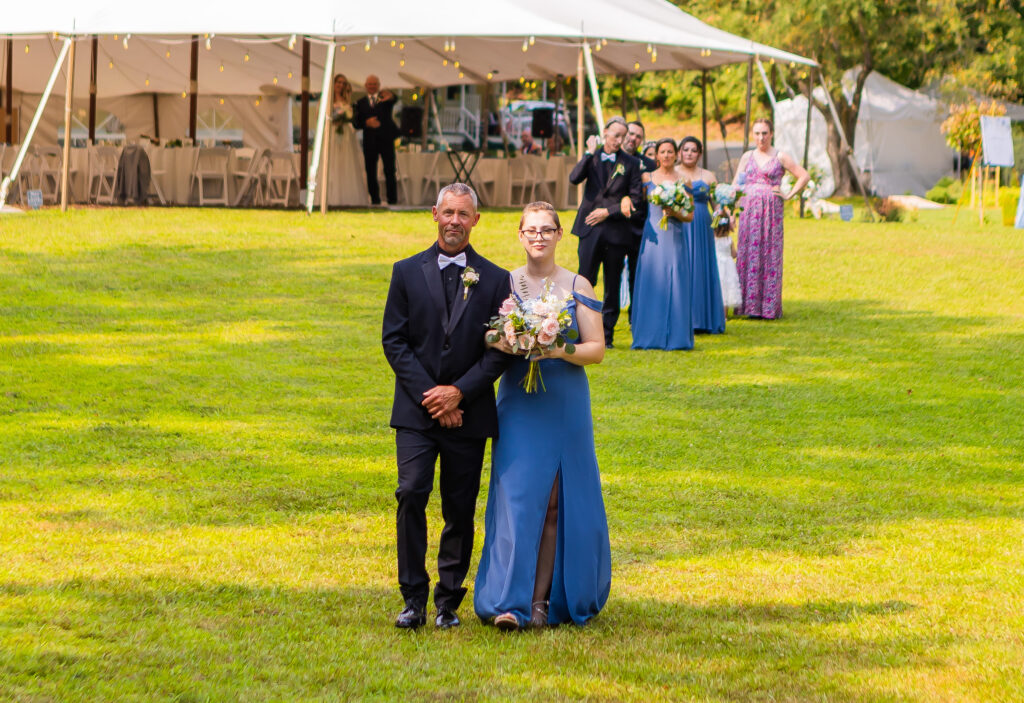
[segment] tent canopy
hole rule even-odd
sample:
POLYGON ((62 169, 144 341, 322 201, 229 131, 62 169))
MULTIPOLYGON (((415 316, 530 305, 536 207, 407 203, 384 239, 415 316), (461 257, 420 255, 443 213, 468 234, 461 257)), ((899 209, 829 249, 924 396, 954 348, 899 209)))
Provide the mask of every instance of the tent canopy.
MULTIPOLYGON (((329 41, 339 43, 335 67, 357 85, 371 72, 380 76, 384 85, 395 88, 428 87, 576 75, 579 48, 585 41, 592 46, 596 73, 629 74, 650 70, 701 69, 746 61, 750 56, 807 64, 814 62, 708 26, 664 0, 637 0, 627 8, 602 0, 490 0, 486 11, 453 16, 450 5, 411 0, 354 6, 342 0, 302 0, 298 3, 257 0, 240 9, 236 4, 180 0, 169 15, 165 7, 125 0, 104 0, 89 4, 58 0, 44 5, 22 4, 5 12, 1 33, 16 37, 14 87, 21 92, 38 92, 53 64, 61 36, 98 37, 98 93, 107 96, 153 93, 175 94, 188 91, 191 35, 200 37, 198 90, 211 95, 251 95, 300 91, 301 36, 312 38, 311 81, 319 85, 329 41)), ((76 62, 75 96, 88 94, 89 60, 76 62)), ((63 82, 54 91, 63 95, 63 82)))

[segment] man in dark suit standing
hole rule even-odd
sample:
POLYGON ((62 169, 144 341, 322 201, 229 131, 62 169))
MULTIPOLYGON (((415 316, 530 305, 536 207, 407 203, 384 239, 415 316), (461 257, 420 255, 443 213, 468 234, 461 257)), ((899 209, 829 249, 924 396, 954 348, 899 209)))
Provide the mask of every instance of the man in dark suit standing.
POLYGON ((393 93, 388 90, 380 91, 380 79, 374 75, 369 75, 364 84, 368 94, 356 102, 353 112, 353 124, 355 128, 363 130, 362 144, 368 189, 372 204, 377 205, 381 203, 377 173, 378 157, 382 160, 386 186, 387 202, 392 205, 397 203, 396 159, 394 142, 400 132, 393 119, 393 112, 396 99, 393 93))
POLYGON ((638 159, 622 152, 620 148, 627 131, 625 119, 614 116, 604 127, 604 146, 599 150, 596 136, 590 136, 586 143, 586 153, 570 174, 570 182, 577 185, 586 182, 584 193, 572 230, 578 237, 579 272, 595 286, 599 267, 604 269, 603 323, 606 346, 612 348, 614 328, 620 314, 619 291, 625 258, 633 246, 634 235, 629 215, 639 207, 643 198, 643 193, 638 159), (623 198, 628 198, 630 211, 622 212, 623 198))
MULTIPOLYGON (((649 206, 646 197, 642 197, 639 207, 629 215, 634 234, 634 239, 627 256, 628 280, 628 288, 630 296, 629 321, 632 322, 633 292, 636 276, 636 271, 639 254, 639 248, 649 210, 649 206)), ((644 173, 650 173, 657 169, 657 165, 655 161, 643 155, 641 151, 645 142, 645 128, 639 120, 627 122, 627 133, 623 140, 622 151, 638 159, 640 163, 641 178, 644 173)), ((622 205, 627 205, 625 199, 622 205)))
POLYGON ((493 384, 513 358, 484 344, 485 327, 509 293, 509 273, 478 255, 469 244, 469 234, 479 219, 476 194, 469 186, 456 182, 442 189, 432 213, 438 229, 437 241, 429 249, 394 264, 383 320, 382 335, 383 351, 396 376, 391 424, 396 430, 398 479, 397 542, 399 585, 406 605, 394 623, 400 628, 414 629, 425 624, 430 581, 425 566, 427 542, 426 506, 431 492, 436 460, 440 457, 440 491, 445 525, 440 535, 437 583, 434 590, 437 628, 459 626, 456 612, 467 590, 462 585, 469 567, 474 537, 474 516, 486 439, 497 435, 497 417, 493 384))

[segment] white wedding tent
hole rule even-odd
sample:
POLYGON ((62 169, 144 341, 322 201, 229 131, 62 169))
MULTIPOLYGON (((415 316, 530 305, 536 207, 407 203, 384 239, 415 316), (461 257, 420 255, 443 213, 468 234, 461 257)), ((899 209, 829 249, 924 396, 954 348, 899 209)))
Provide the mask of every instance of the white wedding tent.
MULTIPOLYGON (((870 180, 870 188, 878 195, 897 195, 907 193, 922 196, 942 177, 950 174, 953 169, 955 154, 946 144, 940 127, 947 110, 942 103, 926 95, 903 86, 877 72, 871 72, 866 81, 856 128, 854 153, 857 163, 870 180)), ((806 97, 798 96, 794 99, 777 102, 775 110, 778 146, 802 159, 807 105, 806 97)), ((824 175, 821 194, 828 195, 834 188, 831 164, 826 149, 826 123, 821 113, 814 109, 812 113, 809 163, 821 169, 824 175)), ((852 70, 843 75, 843 88, 848 94, 858 74, 852 70)), ((818 98, 822 98, 820 89, 814 93, 818 98)))
MULTIPOLYGON (((126 135, 184 136, 193 96, 202 106, 225 105, 246 125, 245 133, 254 146, 291 147, 291 127, 287 96, 303 92, 303 43, 309 42, 308 90, 326 87, 331 73, 344 72, 355 85, 374 72, 387 87, 417 89, 463 84, 496 84, 502 81, 580 76, 585 64, 593 98, 598 97, 594 74, 629 74, 651 70, 683 69, 700 70, 758 59, 815 65, 811 60, 716 29, 688 15, 666 0, 636 0, 627 6, 603 0, 492 0, 483 8, 457 13, 450 3, 398 0, 358 4, 340 0, 299 0, 289 3, 254 0, 246 5, 181 0, 170 6, 124 0, 100 0, 90 3, 56 0, 42 5, 21 3, 0 13, 0 47, 7 37, 5 106, 18 108, 23 126, 49 94, 64 96, 70 84, 77 104, 94 96, 99 109, 115 112, 126 125, 126 135), (64 56, 72 42, 78 49, 73 78, 69 81, 64 56)), ((43 130, 55 142, 59 124, 69 120, 59 104, 51 104, 37 114, 43 130)))

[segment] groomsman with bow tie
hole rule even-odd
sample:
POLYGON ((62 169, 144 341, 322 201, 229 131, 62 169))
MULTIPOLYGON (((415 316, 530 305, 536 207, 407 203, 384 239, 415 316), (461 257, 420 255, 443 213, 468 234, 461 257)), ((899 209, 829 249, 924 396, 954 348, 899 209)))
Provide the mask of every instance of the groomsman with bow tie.
POLYGON ((497 415, 493 385, 513 357, 485 345, 484 329, 509 293, 509 273, 482 257, 469 245, 469 234, 479 219, 476 193, 466 184, 454 183, 442 189, 432 213, 437 226, 437 240, 429 249, 394 264, 383 320, 382 335, 383 351, 396 376, 391 424, 396 431, 398 479, 397 533, 398 579, 405 606, 395 623, 398 628, 413 629, 425 624, 430 583, 425 566, 427 543, 426 506, 432 489, 435 465, 440 457, 440 492, 445 526, 440 536, 434 599, 438 629, 460 625, 456 612, 466 592, 463 583, 469 567, 473 547, 474 517, 486 440, 497 435, 497 415))
POLYGON ((368 94, 356 102, 353 111, 353 128, 363 130, 362 144, 368 189, 371 201, 375 206, 381 203, 377 170, 378 158, 382 161, 385 179, 387 202, 392 205, 397 204, 397 191, 395 141, 400 132, 392 117, 396 99, 390 90, 380 90, 380 79, 374 75, 368 75, 364 85, 368 94))
POLYGON ((593 134, 586 141, 586 153, 570 174, 570 182, 577 185, 585 182, 584 194, 571 232, 578 236, 579 273, 595 285, 599 268, 604 267, 603 323, 606 347, 612 348, 614 329, 620 313, 619 290, 626 257, 634 247, 634 235, 629 216, 643 203, 643 189, 640 174, 640 162, 635 158, 620 149, 628 127, 623 117, 614 117, 605 125, 603 146, 599 151, 597 139, 593 134), (622 206, 628 200, 626 212, 622 206))
MULTIPOLYGON (((649 204, 645 198, 641 198, 640 206, 630 214, 630 220, 634 235, 634 239, 628 254, 627 268, 629 277, 628 284, 630 299, 629 319, 631 324, 633 292, 635 282, 640 243, 642 238, 644 226, 649 212, 649 204)), ((627 133, 623 141, 622 151, 633 156, 639 160, 641 176, 645 173, 650 173, 657 169, 657 162, 643 155, 641 151, 645 140, 645 128, 640 120, 634 120, 627 123, 627 133)), ((627 204, 624 198, 623 205, 627 204)))

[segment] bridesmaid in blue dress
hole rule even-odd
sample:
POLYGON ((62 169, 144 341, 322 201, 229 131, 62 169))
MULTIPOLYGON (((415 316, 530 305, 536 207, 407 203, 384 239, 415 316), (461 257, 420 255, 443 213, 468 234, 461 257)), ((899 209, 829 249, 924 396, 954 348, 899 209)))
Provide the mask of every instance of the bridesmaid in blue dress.
POLYGON ((687 189, 694 198, 694 216, 692 222, 683 225, 690 253, 692 323, 695 330, 717 334, 725 332, 725 316, 711 221, 712 217, 709 205, 716 181, 714 174, 697 166, 702 150, 701 141, 689 135, 680 142, 680 171, 685 179, 691 184, 687 189))
MULTIPOLYGON (((682 214, 670 211, 665 229, 660 226, 663 208, 651 203, 645 224, 639 252, 633 304, 632 332, 634 349, 690 350, 694 345, 691 303, 690 262, 682 214)), ((657 170, 643 174, 644 186, 647 196, 658 185, 680 181, 681 176, 676 167, 677 150, 674 140, 667 138, 656 142, 657 170)))
MULTIPOLYGON (((499 435, 492 447, 492 464, 485 520, 485 538, 475 584, 474 603, 476 615, 506 631, 569 622, 583 625, 601 611, 609 595, 611 579, 610 545, 594 442, 588 381, 584 366, 602 361, 605 349, 601 308, 589 281, 555 264, 555 248, 563 235, 558 216, 551 204, 539 202, 525 206, 518 236, 527 253, 527 264, 510 273, 512 296, 537 297, 550 282, 557 295, 570 298, 566 305, 579 336, 572 355, 559 348, 545 353, 539 365, 545 389, 527 395, 520 384, 527 371, 528 361, 520 356, 501 377, 497 400, 499 435)), ((490 345, 511 353, 505 338, 490 345)))

